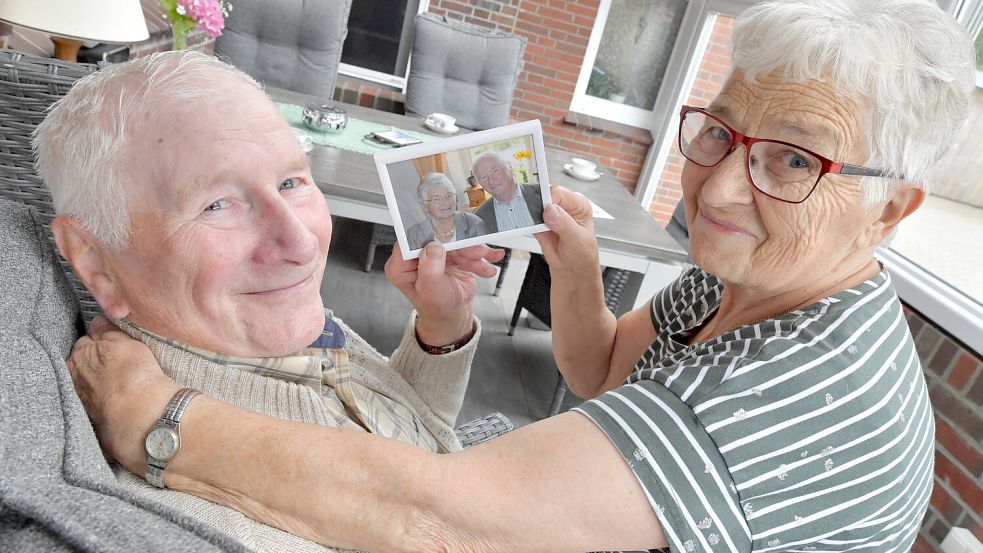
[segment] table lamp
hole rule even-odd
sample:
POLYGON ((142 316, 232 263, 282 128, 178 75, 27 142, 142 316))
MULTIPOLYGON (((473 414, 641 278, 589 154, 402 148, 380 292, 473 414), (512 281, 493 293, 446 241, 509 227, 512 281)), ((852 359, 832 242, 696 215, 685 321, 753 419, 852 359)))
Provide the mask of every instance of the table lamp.
POLYGON ((75 62, 82 39, 108 43, 130 43, 146 40, 149 35, 140 0, 0 0, 0 20, 49 33, 55 45, 55 58, 75 62))

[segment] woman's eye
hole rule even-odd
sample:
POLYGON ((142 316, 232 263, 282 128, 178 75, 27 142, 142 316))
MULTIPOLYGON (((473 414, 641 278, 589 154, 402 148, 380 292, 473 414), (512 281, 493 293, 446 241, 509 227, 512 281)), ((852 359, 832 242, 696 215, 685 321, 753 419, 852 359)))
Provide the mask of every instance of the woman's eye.
POLYGON ((787 167, 794 169, 805 169, 809 168, 809 161, 800 155, 791 153, 785 155, 785 163, 787 167))
POLYGON ((725 129, 721 127, 714 127, 709 131, 712 137, 718 140, 730 142, 731 138, 730 133, 725 129))

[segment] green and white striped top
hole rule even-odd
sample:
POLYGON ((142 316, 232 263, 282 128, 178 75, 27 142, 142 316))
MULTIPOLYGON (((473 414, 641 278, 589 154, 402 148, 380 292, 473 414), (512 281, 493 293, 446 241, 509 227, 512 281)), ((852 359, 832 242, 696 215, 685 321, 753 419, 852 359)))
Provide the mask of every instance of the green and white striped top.
POLYGON ((620 450, 635 473, 661 523, 672 552, 711 551, 907 551, 911 547, 928 503, 933 478, 934 422, 921 367, 899 301, 886 271, 855 287, 782 316, 740 328, 703 343, 687 345, 687 334, 716 311, 723 287, 718 278, 693 267, 652 300, 652 320, 658 335, 624 385, 577 408, 596 422, 620 450))

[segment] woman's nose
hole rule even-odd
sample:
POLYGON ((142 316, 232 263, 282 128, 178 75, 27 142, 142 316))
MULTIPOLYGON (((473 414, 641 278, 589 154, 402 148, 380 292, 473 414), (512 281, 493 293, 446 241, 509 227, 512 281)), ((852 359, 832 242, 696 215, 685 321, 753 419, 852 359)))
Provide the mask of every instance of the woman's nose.
POLYGON ((730 204, 744 204, 753 202, 752 184, 749 179, 746 169, 746 146, 738 143, 735 148, 722 160, 712 168, 710 174, 702 186, 701 195, 703 201, 713 206, 722 206, 730 204))

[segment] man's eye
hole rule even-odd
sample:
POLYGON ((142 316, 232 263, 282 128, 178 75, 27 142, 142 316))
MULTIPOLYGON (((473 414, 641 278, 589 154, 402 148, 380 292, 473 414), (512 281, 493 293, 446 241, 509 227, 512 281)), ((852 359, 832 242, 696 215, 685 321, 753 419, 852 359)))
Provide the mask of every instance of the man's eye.
POLYGON ((224 209, 229 206, 227 200, 219 200, 210 204, 206 207, 205 212, 211 212, 218 211, 224 209))
POLYGON ((291 178, 284 181, 280 184, 280 189, 283 190, 295 189, 301 186, 302 182, 300 178, 291 178))

